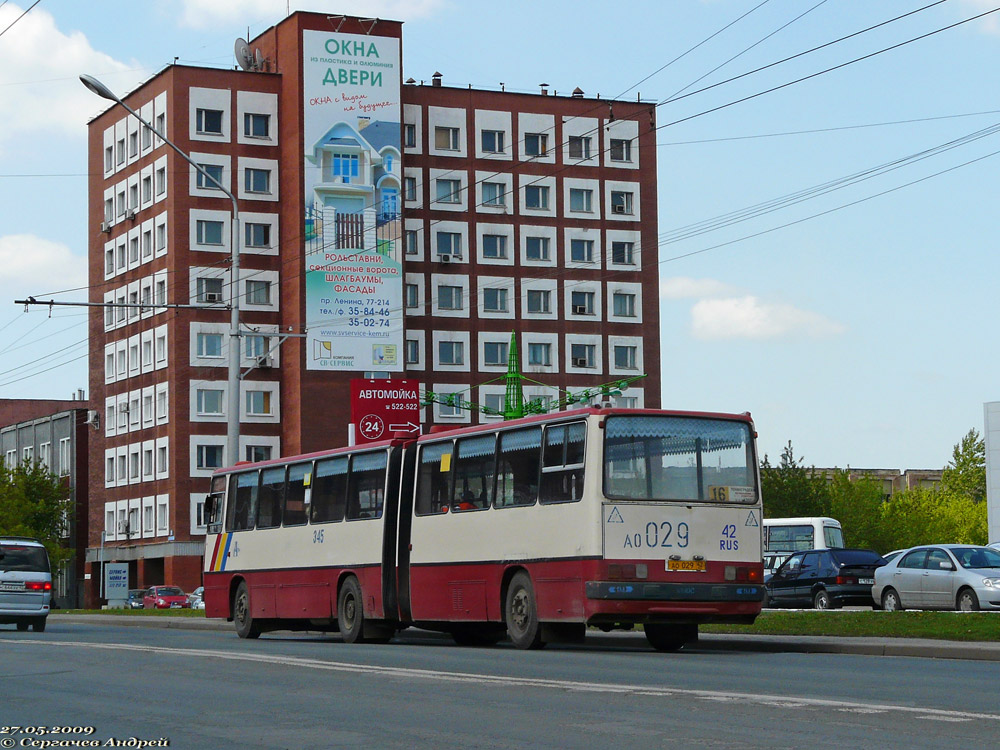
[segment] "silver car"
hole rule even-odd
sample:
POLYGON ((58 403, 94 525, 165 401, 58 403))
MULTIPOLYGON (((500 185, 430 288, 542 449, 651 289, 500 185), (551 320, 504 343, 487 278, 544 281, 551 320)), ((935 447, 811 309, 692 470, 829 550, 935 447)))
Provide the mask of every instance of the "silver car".
POLYGON ((0 624, 15 623, 18 630, 27 630, 30 624, 36 633, 44 631, 51 601, 52 583, 49 560, 44 546, 35 539, 20 537, 0 537, 0 624))
POLYGON ((889 611, 906 609, 942 609, 967 611, 1000 609, 1000 551, 981 546, 952 544, 954 545, 923 545, 907 550, 876 571, 872 595, 875 604, 889 611))

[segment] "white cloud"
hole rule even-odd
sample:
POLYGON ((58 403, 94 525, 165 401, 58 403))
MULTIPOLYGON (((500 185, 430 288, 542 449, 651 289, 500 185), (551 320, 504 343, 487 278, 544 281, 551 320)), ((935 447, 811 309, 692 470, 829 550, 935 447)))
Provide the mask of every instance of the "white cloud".
POLYGON ((687 277, 673 277, 660 280, 660 298, 673 300, 730 296, 736 293, 734 289, 725 283, 712 279, 695 279, 687 277))
MULTIPOLYGON (((0 236, 0 268, 4 269, 0 277, 0 301, 8 303, 14 299, 68 289, 87 287, 87 263, 85 257, 74 255, 66 245, 26 234, 0 236)), ((76 293, 73 298, 81 299, 84 294, 76 293)))
POLYGON ((723 299, 701 300, 692 307, 692 332, 696 338, 706 340, 741 338, 752 339, 768 339, 800 336, 819 338, 839 335, 845 332, 845 326, 816 313, 799 309, 787 304, 765 303, 753 295, 723 299))
MULTIPOLYGON (((963 17, 968 17, 968 15, 977 15, 992 10, 996 8, 995 0, 962 0, 962 4, 966 7, 968 13, 962 13, 963 17)), ((986 16, 972 23, 987 33, 995 35, 1000 34, 1000 11, 986 16)))
MULTIPOLYGON (((103 74, 126 71, 129 67, 94 49, 84 34, 78 32, 64 33, 57 28, 53 16, 40 7, 34 8, 16 23, 2 38, 3 63, 0 70, 0 149, 27 135, 49 134, 70 135, 82 139, 86 137, 86 121, 103 109, 101 100, 84 88, 77 78, 82 71, 103 74)), ((25 8, 9 2, 0 7, 0 29, 7 27, 24 12, 25 8)))
POLYGON ((200 29, 226 24, 246 23, 248 19, 255 19, 269 26, 284 18, 289 7, 293 12, 298 9, 323 13, 351 15, 367 18, 380 18, 405 21, 430 15, 444 6, 444 0, 319 0, 312 2, 308 8, 297 8, 295 2, 290 5, 285 0, 181 0, 182 10, 179 20, 180 25, 200 29))

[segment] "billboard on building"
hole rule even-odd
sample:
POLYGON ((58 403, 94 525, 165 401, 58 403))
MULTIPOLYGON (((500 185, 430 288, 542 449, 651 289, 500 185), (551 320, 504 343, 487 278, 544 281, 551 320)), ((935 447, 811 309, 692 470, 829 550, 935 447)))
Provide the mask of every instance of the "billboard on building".
POLYGON ((403 346, 402 302, 403 298, 401 203, 401 85, 400 42, 399 38, 303 30, 303 59, 305 183, 305 271, 308 370, 358 371, 401 371, 403 346))

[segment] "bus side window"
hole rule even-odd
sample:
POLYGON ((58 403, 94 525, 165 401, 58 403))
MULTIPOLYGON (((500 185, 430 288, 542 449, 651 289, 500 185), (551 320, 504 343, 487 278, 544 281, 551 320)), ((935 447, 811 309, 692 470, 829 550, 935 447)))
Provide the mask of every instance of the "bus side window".
POLYGON ((347 497, 346 516, 347 520, 381 518, 386 480, 387 454, 384 450, 374 453, 356 455, 352 456, 347 497))
POLYGON ((487 508, 492 504, 496 451, 496 436, 491 434, 458 440, 456 451, 456 458, 454 468, 455 479, 452 494, 452 506, 454 510, 479 510, 487 508))
POLYGON ((262 470, 261 475, 258 502, 257 528, 271 528, 280 526, 282 502, 284 492, 285 476, 285 471, 283 467, 276 467, 262 470))
POLYGON ((541 460, 541 426, 502 432, 500 439, 499 464, 497 475, 497 486, 494 507, 499 508, 534 505, 538 495, 539 472, 541 460))
POLYGON ((540 495, 540 502, 544 504, 549 503, 572 502, 580 500, 583 492, 584 473, 585 436, 586 429, 584 422, 546 427, 540 495))
POLYGON ((305 502, 307 489, 307 477, 311 476, 312 463, 302 463, 289 466, 285 494, 283 514, 283 525, 287 526, 302 525, 307 522, 307 511, 305 502))
POLYGON ((338 522, 344 519, 347 494, 347 484, 349 459, 346 455, 317 462, 313 482, 311 509, 311 519, 312 523, 327 522, 338 522))
POLYGON ((258 472, 255 470, 234 475, 230 482, 229 500, 227 510, 226 529, 230 531, 248 530, 254 528, 256 514, 258 494, 258 472))
POLYGON ((454 448, 452 441, 421 445, 417 483, 417 494, 415 511, 417 515, 428 515, 444 513, 448 510, 449 487, 452 474, 451 458, 454 448))

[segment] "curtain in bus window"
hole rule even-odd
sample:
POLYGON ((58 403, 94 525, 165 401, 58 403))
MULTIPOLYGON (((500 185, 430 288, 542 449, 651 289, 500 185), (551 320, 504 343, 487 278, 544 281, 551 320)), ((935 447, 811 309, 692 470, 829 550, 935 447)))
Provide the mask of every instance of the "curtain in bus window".
POLYGON ((257 528, 270 528, 280 526, 282 501, 285 479, 285 469, 282 467, 265 469, 261 473, 258 501, 257 528))
POLYGON ((546 428, 540 494, 541 504, 579 501, 582 497, 584 478, 585 423, 580 422, 567 425, 550 426, 546 428))
POLYGON ((347 492, 348 456, 317 461, 312 485, 311 508, 311 519, 313 523, 344 520, 347 492))
POLYGON ((386 476, 387 454, 384 450, 376 453, 354 455, 352 459, 348 487, 346 518, 350 520, 380 518, 382 511, 386 476))
POLYGON ((453 451, 453 442, 448 441, 440 443, 424 444, 421 448, 417 484, 416 515, 426 515, 443 513, 448 510, 449 482, 451 475, 451 459, 453 451))
POLYGON ((689 500, 754 502, 756 497, 753 449, 749 426, 744 422, 683 417, 613 415, 605 421, 605 492, 608 497, 634 499, 689 500))
POLYGON ((304 525, 307 521, 306 493, 311 477, 312 463, 308 462, 289 466, 285 493, 283 515, 283 526, 304 525))
POLYGON ((478 510, 487 508, 492 504, 496 451, 496 436, 492 434, 462 439, 457 442, 456 457, 454 469, 455 479, 451 506, 456 510, 478 510))
POLYGON ((501 432, 497 477, 495 507, 501 508, 506 507, 533 505, 538 495, 538 480, 541 457, 541 445, 542 431, 541 426, 501 432))
POLYGON ((258 471, 252 471, 235 475, 231 481, 230 498, 227 513, 226 528, 229 531, 253 529, 256 516, 258 489, 258 471))

